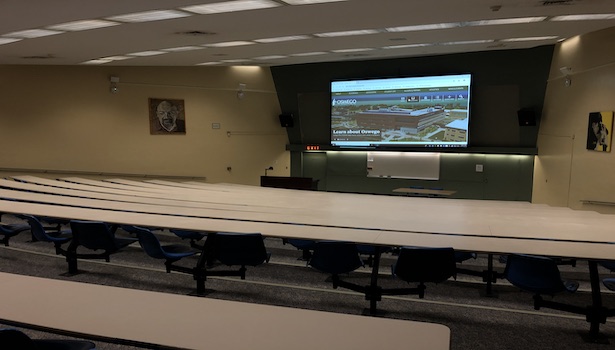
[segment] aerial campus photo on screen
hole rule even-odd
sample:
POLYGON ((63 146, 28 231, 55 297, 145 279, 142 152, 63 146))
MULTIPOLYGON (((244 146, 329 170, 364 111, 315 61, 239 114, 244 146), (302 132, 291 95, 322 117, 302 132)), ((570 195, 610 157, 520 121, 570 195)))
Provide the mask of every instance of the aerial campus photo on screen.
POLYGON ((333 146, 399 146, 422 147, 466 147, 468 142, 468 129, 470 94, 470 75, 456 76, 370 80, 332 83, 331 104, 331 138, 333 146))

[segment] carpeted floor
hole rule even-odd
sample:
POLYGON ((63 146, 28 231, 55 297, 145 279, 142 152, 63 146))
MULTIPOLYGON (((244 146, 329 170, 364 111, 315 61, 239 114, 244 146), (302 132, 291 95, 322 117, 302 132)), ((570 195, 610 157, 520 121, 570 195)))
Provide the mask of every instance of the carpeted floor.
MULTIPOLYGON (((459 275, 456 280, 428 285, 424 300, 414 296, 384 297, 378 305, 383 317, 439 323, 446 325, 451 329, 451 349, 559 349, 563 350, 608 349, 615 347, 615 324, 610 320, 600 328, 610 340, 612 345, 586 343, 579 334, 588 331, 589 326, 584 317, 545 309, 533 311, 531 295, 520 291, 501 279, 494 286, 497 297, 480 296, 485 289, 484 283, 476 277, 459 275)), ((362 295, 339 288, 334 290, 326 275, 307 267, 304 261, 298 260, 302 253, 289 245, 284 245, 280 239, 266 238, 265 243, 272 255, 270 263, 248 269, 245 281, 235 277, 208 278, 206 285, 209 294, 205 297, 361 315, 369 304, 362 295)), ((0 271, 28 275, 179 294, 190 294, 196 289, 192 276, 179 273, 166 274, 162 261, 149 258, 136 243, 112 256, 110 263, 80 259, 79 268, 84 272, 71 277, 61 276, 68 269, 64 257, 55 255, 52 244, 44 242, 29 242, 30 232, 25 232, 11 239, 9 247, 0 247, 0 271)), ((581 282, 581 289, 575 293, 558 295, 553 299, 585 306, 591 302, 587 280, 589 272, 584 261, 578 261, 576 267, 561 266, 563 277, 581 282)), ((392 278, 388 272, 396 257, 387 253, 382 258, 380 283, 384 286, 407 286, 404 282, 392 278)), ((366 267, 343 278, 368 284, 370 269, 366 267)), ((486 256, 479 255, 477 259, 464 262, 463 267, 480 271, 486 268, 486 256)), ((97 349, 136 349, 125 345, 97 342, 97 349)), ((163 242, 181 243, 180 239, 163 230, 157 233, 163 242)), ((25 329, 26 333, 35 338, 63 337, 58 335, 25 329)), ((615 307, 615 294, 605 291, 602 296, 606 307, 615 307)), ((385 347, 412 349, 412 344, 399 344, 394 338, 385 347)), ((182 260, 180 264, 193 267, 197 257, 182 260)), ((496 259, 495 269, 502 272, 505 266, 496 259)), ((2 216, 3 222, 19 221, 12 216, 2 216)), ((602 268, 601 272, 605 277, 610 273, 602 268)), ((297 341, 307 341, 313 334, 297 341)), ((205 341, 202 349, 207 349, 205 341)), ((126 234, 120 230, 117 234, 126 234)))

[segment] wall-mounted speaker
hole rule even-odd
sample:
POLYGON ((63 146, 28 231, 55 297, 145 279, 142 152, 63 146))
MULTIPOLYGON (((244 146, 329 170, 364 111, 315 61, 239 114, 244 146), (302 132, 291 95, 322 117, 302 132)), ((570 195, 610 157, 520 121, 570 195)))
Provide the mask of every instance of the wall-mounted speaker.
POLYGON ((293 127, 294 125, 293 115, 291 114, 280 114, 279 117, 280 123, 282 127, 293 127))
POLYGON ((536 118, 535 113, 533 110, 529 109, 522 109, 517 112, 518 116, 519 127, 520 126, 535 126, 536 124, 536 118))

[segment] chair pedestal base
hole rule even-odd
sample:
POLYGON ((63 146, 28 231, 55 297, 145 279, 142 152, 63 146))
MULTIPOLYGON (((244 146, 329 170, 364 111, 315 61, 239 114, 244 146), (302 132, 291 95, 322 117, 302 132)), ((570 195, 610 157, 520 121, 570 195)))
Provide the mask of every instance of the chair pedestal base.
POLYGON ((608 337, 603 334, 598 332, 597 334, 591 332, 583 331, 579 333, 584 342, 588 343, 597 344, 602 344, 606 345, 610 344, 608 337))

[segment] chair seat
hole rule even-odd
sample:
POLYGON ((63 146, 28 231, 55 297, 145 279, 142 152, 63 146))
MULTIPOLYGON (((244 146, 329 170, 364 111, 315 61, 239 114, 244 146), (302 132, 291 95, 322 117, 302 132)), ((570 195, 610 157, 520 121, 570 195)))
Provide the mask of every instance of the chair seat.
POLYGON ((180 260, 179 259, 197 254, 198 252, 186 246, 178 244, 170 244, 161 246, 162 250, 164 251, 167 256, 167 258, 180 260))
POLYGON ((605 278, 604 280, 603 278, 603 283, 606 288, 612 291, 615 291, 615 278, 605 278))

